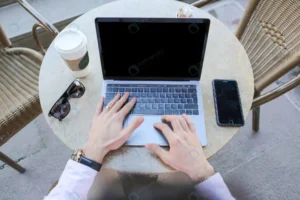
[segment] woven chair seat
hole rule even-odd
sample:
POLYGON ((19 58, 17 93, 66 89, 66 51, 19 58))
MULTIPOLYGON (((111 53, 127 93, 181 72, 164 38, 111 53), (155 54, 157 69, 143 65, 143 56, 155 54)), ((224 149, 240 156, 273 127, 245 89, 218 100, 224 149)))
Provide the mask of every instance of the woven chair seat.
POLYGON ((41 110, 38 93, 38 83, 40 64, 32 59, 22 54, 9 54, 5 52, 0 52, 0 146, 3 144, 30 122, 42 112, 41 110))

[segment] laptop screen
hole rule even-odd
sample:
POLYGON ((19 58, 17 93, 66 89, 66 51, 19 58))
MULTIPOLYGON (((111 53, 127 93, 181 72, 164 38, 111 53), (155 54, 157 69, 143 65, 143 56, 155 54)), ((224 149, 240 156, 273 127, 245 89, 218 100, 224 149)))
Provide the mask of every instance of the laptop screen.
POLYGON ((199 80, 201 75, 202 67, 210 21, 207 19, 131 19, 127 18, 123 19, 117 18, 97 18, 96 25, 103 75, 104 79, 137 80, 199 80))

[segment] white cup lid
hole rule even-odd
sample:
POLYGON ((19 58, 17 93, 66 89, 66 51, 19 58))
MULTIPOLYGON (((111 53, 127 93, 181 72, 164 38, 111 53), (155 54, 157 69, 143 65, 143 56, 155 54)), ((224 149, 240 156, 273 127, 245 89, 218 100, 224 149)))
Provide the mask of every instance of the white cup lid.
POLYGON ((67 29, 58 34, 58 35, 55 40, 55 46, 57 50, 61 55, 67 59, 76 59, 82 56, 82 52, 85 51, 87 43, 87 39, 85 35, 79 31, 75 29, 67 29))

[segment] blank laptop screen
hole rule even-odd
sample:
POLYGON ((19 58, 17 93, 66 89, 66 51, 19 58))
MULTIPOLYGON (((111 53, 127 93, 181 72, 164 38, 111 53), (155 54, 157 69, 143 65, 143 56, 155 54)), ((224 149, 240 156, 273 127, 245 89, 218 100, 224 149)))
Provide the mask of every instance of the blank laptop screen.
POLYGON ((199 80, 201 75, 209 27, 209 20, 205 19, 120 19, 109 19, 97 18, 96 24, 102 68, 104 79, 151 80, 199 80))

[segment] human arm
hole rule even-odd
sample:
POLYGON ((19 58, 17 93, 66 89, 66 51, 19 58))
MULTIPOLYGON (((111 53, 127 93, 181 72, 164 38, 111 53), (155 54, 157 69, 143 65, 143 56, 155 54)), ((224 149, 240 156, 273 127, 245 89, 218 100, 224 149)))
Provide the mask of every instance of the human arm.
POLYGON ((154 127, 160 130, 164 135, 168 141, 170 148, 168 151, 155 144, 147 144, 145 147, 149 149, 160 157, 162 161, 177 170, 186 173, 191 179, 195 185, 195 188, 200 197, 207 199, 221 200, 222 199, 234 199, 231 194, 219 173, 215 174, 214 169, 207 160, 205 156, 200 142, 197 136, 195 126, 188 116, 184 114, 181 116, 163 116, 161 120, 170 122, 172 126, 172 130, 167 124, 162 123, 154 124, 154 127))
MULTIPOLYGON (((126 116, 133 107, 136 101, 135 98, 126 104, 130 93, 126 93, 121 97, 119 93, 107 106, 111 109, 105 108, 103 111, 104 98, 101 99, 92 122, 89 138, 83 148, 83 152, 85 157, 98 163, 102 163, 105 156, 109 151, 117 149, 123 145, 129 138, 133 132, 143 121, 143 117, 138 117, 127 127, 123 129, 123 122, 126 116)), ((87 195, 97 173, 97 171, 75 161, 69 160, 61 176, 57 185, 44 200, 51 200, 58 199, 62 200, 67 199, 78 199, 83 200, 87 199, 87 195)))

